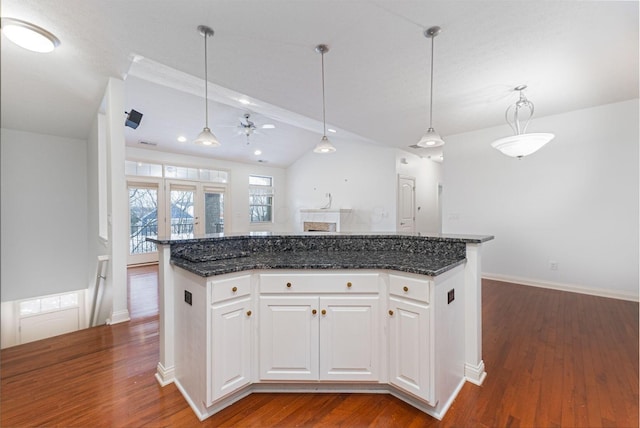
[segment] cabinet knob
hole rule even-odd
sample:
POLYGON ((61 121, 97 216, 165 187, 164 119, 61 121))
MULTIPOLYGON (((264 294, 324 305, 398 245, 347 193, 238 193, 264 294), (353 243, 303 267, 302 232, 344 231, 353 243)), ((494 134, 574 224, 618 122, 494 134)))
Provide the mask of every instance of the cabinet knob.
POLYGON ((252 315, 252 311, 250 310, 246 312, 247 316, 251 316, 252 315))
POLYGON ((408 292, 409 290, 410 289, 406 286, 403 287, 404 292, 408 292))
POLYGON ((289 282, 287 282, 286 285, 287 288, 291 288, 292 284, 289 282))
POLYGON ((347 282, 347 287, 350 288, 352 287, 352 283, 351 282, 347 282))
POLYGON ((237 287, 234 286, 232 289, 232 293, 233 291, 234 293, 237 292, 237 287))
POLYGON ((388 312, 390 316, 393 316, 394 315, 394 311, 393 310, 389 310, 388 312))
POLYGON ((322 311, 321 309, 321 314, 324 315, 326 315, 326 311, 324 308, 322 311))
POLYGON ((317 314, 317 310, 315 309, 313 309, 312 312, 313 315, 316 315, 317 314))

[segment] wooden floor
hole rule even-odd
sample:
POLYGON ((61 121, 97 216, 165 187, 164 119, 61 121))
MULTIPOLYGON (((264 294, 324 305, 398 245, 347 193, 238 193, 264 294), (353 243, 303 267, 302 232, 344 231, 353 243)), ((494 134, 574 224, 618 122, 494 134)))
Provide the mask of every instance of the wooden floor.
POLYGON ((0 354, 0 426, 5 427, 48 426, 81 427, 192 427, 196 426, 245 427, 519 427, 638 427, 638 364, 639 316, 637 303, 489 281, 483 281, 483 355, 488 375, 482 387, 466 384, 444 419, 440 422, 386 394, 254 394, 200 423, 174 385, 160 387, 154 377, 158 356, 157 273, 155 266, 129 270, 132 322, 111 326, 103 326, 2 350, 0 354))

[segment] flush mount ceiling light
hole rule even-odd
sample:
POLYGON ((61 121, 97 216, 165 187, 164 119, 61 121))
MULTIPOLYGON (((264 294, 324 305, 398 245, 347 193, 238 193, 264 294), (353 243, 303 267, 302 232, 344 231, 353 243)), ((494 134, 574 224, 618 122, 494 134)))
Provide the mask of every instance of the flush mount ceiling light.
POLYGON ((60 45, 60 40, 51 33, 44 29, 38 26, 25 21, 11 18, 1 18, 2 31, 9 40, 18 45, 33 52, 46 53, 53 51, 56 47, 60 45))
POLYGON ((325 105, 325 93, 324 70, 324 54, 328 52, 329 50, 328 46, 321 44, 315 47, 315 51, 321 54, 322 62, 321 60, 322 74, 322 95, 323 117, 323 136, 321 140, 315 147, 313 151, 316 153, 324 154, 336 152, 336 149, 326 136, 327 129, 326 128, 325 105))
POLYGON ((515 133, 515 135, 499 139, 490 144, 491 146, 508 156, 520 159, 537 151, 554 138, 554 134, 548 133, 526 133, 526 129, 534 114, 534 106, 532 102, 527 99, 523 92, 528 87, 525 85, 521 85, 514 88, 514 90, 519 92, 519 100, 514 104, 509 106, 505 113, 505 119, 515 133), (519 113, 522 108, 528 109, 529 113, 527 118, 522 126, 519 113))
POLYGON ((431 39, 431 59, 430 86, 429 109, 429 128, 416 145, 422 148, 428 148, 441 146, 445 144, 445 143, 440 136, 434 129, 432 125, 433 107, 433 71, 434 67, 433 63, 434 53, 434 39, 441 31, 441 27, 435 26, 424 31, 424 36, 431 39))
POLYGON ((202 131, 195 140, 195 143, 201 145, 209 147, 216 147, 220 146, 220 143, 216 136, 213 134, 208 126, 208 90, 207 45, 207 38, 214 36, 214 32, 209 26, 201 25, 197 27, 198 32, 204 37, 204 54, 205 76, 205 126, 202 131))

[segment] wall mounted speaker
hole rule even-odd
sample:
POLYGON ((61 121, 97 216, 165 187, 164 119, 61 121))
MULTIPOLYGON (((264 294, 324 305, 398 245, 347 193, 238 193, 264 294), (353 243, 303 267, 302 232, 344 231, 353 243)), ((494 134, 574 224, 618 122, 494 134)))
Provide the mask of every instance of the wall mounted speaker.
POLYGON ((136 129, 139 125, 141 121, 143 114, 133 109, 131 109, 131 111, 127 113, 127 118, 125 122, 125 126, 132 127, 130 128, 136 129))

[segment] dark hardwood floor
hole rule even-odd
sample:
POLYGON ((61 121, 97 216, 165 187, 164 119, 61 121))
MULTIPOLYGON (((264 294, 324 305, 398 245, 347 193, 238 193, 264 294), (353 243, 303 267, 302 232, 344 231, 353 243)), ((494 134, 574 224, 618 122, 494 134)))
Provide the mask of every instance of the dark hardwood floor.
POLYGON ((112 326, 101 326, 0 351, 0 426, 5 427, 48 426, 81 427, 190 427, 194 426, 247 427, 322 427, 326 426, 367 427, 637 427, 639 411, 638 303, 543 289, 485 280, 483 284, 483 354, 488 376, 482 387, 467 383, 443 420, 439 421, 386 394, 254 394, 200 423, 174 385, 160 387, 154 377, 158 356, 157 270, 154 266, 129 270, 132 321, 112 326))

